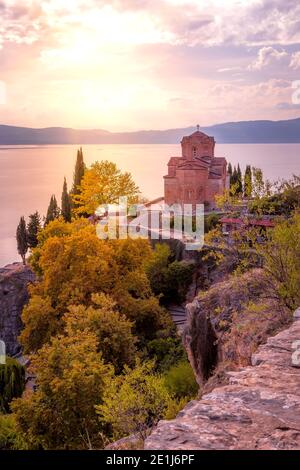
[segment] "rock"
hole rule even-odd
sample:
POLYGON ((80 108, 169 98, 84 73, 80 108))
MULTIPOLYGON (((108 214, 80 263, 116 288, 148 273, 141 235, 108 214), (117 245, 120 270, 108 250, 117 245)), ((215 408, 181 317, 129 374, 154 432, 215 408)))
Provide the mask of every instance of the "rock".
POLYGON ((22 326, 21 317, 22 310, 28 299, 28 284, 34 282, 35 278, 34 274, 28 266, 24 266, 20 263, 14 263, 0 269, 0 339, 4 341, 6 345, 6 353, 12 356, 17 354, 20 350, 20 346, 17 339, 19 335, 22 326))
POLYGON ((294 319, 297 320, 299 319, 300 321, 300 308, 298 308, 294 313, 294 319))
MULTIPOLYGON (((186 306, 186 322, 182 335, 184 344, 198 383, 201 387, 222 363, 232 366, 245 366, 251 364, 251 355, 259 345, 266 341, 267 337, 276 333, 293 320, 290 312, 285 311, 284 307, 272 299, 274 296, 272 292, 268 296, 269 281, 261 269, 255 269, 237 277, 233 277, 225 281, 215 284, 207 292, 201 292, 195 300, 186 306)), ((219 376, 223 375, 221 370, 219 376)), ((210 387, 208 383, 206 390, 210 387)))
POLYGON ((291 358, 294 340, 300 340, 300 321, 295 321, 289 328, 268 339, 265 345, 260 346, 252 358, 253 366, 246 367, 237 372, 229 373, 229 384, 215 389, 211 393, 204 395, 200 401, 193 401, 187 404, 174 420, 168 421, 160 421, 157 426, 145 441, 145 449, 158 450, 199 450, 210 449, 219 450, 246 449, 253 450, 300 449, 300 371, 292 367, 291 358))

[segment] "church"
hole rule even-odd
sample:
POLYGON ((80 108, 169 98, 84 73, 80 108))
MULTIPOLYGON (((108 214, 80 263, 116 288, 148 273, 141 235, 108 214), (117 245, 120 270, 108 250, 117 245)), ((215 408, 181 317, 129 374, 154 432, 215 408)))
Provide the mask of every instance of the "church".
POLYGON ((221 157, 215 157, 215 138, 200 132, 198 125, 197 131, 190 135, 183 137, 181 142, 182 152, 182 157, 171 157, 168 164, 168 173, 164 178, 164 202, 169 205, 176 204, 204 204, 207 211, 215 208, 215 195, 221 195, 228 186, 227 163, 225 158, 221 157))

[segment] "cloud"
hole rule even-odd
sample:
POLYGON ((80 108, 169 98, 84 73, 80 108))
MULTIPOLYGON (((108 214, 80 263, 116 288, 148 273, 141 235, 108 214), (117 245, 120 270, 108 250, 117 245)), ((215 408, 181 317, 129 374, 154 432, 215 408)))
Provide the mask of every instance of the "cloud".
POLYGON ((258 52, 257 59, 253 63, 249 65, 248 70, 254 70, 258 71, 271 66, 276 66, 284 64, 288 64, 289 60, 289 54, 283 49, 279 50, 270 46, 268 47, 262 47, 258 52))
POLYGON ((295 70, 296 70, 300 69, 300 51, 299 51, 292 54, 290 63, 290 67, 295 70))

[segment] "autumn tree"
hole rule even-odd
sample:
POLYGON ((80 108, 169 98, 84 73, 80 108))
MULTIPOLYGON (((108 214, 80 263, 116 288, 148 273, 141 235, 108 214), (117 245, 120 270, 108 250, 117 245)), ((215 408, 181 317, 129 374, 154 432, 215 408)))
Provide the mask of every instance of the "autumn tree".
POLYGON ((69 335, 83 331, 89 331, 95 334, 97 341, 97 349, 102 355, 105 362, 113 365, 117 374, 122 371, 125 364, 130 366, 134 365, 136 354, 136 339, 132 333, 133 323, 129 321, 126 317, 118 312, 116 302, 110 297, 104 294, 93 294, 92 299, 94 306, 86 307, 82 305, 76 306, 70 306, 64 317, 65 329, 69 335))
POLYGON ((127 196, 129 204, 136 202, 139 194, 139 189, 134 182, 130 173, 126 172, 122 172, 117 168, 116 164, 108 161, 102 161, 93 163, 91 168, 86 170, 81 181, 80 189, 80 193, 73 195, 73 200, 76 206, 75 212, 78 214, 93 214, 99 206, 110 204, 118 204, 120 196, 127 196))
POLYGON ((61 214, 64 219, 66 222, 70 222, 71 220, 71 203, 70 198, 67 187, 67 183, 66 178, 64 178, 63 189, 61 199, 61 214))
POLYGON ((22 216, 18 225, 16 233, 17 245, 17 250, 21 257, 24 265, 26 264, 26 254, 28 250, 28 240, 26 224, 24 217, 22 216))
POLYGON ((52 336, 62 331, 62 323, 59 316, 51 304, 51 300, 49 296, 45 296, 34 294, 34 287, 31 287, 32 294, 30 298, 30 302, 24 307, 22 314, 22 321, 24 326, 19 337, 19 340, 23 347, 24 353, 27 354, 35 352, 51 339, 52 336))
POLYGON ((94 406, 102 403, 104 390, 112 375, 112 367, 105 365, 97 350, 97 337, 88 331, 81 331, 77 335, 67 336, 58 336, 52 339, 50 344, 46 345, 31 357, 31 368, 36 377, 37 392, 29 392, 22 397, 14 401, 12 408, 15 415, 18 427, 27 441, 33 448, 38 447, 45 449, 84 449, 101 448, 103 444, 101 430, 94 406))
POLYGON ((52 195, 50 199, 50 202, 47 211, 47 213, 45 221, 45 226, 50 222, 58 218, 60 214, 60 209, 59 209, 55 195, 52 195))

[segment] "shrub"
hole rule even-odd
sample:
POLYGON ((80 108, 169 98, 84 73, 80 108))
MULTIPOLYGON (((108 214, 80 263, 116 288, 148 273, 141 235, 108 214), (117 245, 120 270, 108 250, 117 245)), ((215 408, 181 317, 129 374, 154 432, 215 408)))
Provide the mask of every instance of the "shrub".
POLYGON ((192 398, 197 394, 198 390, 198 385, 195 378, 192 368, 187 360, 185 360, 171 367, 168 372, 164 375, 165 383, 166 388, 169 390, 170 394, 180 399, 184 397, 192 398))
POLYGON ((23 437, 19 432, 16 425, 15 416, 11 414, 0 415, 0 450, 27 450, 27 446, 26 442, 23 437))

